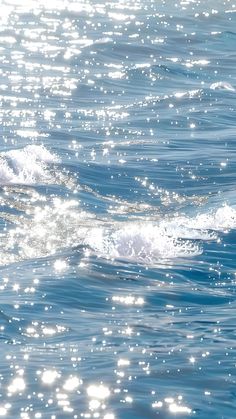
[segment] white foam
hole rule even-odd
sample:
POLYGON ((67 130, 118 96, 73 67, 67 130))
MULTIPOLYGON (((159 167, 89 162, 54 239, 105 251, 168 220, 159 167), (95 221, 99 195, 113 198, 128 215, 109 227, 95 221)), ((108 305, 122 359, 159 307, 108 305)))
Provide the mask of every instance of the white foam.
MULTIPOLYGON (((218 208, 207 212, 199 214, 195 218, 185 217, 181 217, 176 220, 176 222, 179 226, 181 225, 193 232, 196 231, 200 239, 204 241, 203 235, 206 234, 206 240, 208 240, 207 235, 209 235, 209 239, 214 238, 214 234, 224 231, 234 229, 236 228, 236 208, 232 207, 228 205, 224 205, 218 208), (208 231, 211 230, 211 232, 208 231)), ((193 239, 197 237, 192 236, 193 239)))
POLYGON ((13 184, 33 184, 39 182, 41 183, 49 180, 50 176, 46 166, 49 164, 58 162, 59 160, 56 155, 50 152, 42 145, 29 145, 21 149, 11 150, 0 154, 0 185, 13 184))
POLYGON ((108 259, 120 259, 150 265, 154 265, 167 260, 175 260, 179 258, 192 258, 202 253, 205 246, 204 242, 218 239, 223 231, 225 233, 236 227, 236 208, 226 205, 213 209, 209 209, 192 217, 175 215, 170 218, 158 219, 147 222, 143 216, 141 221, 134 220, 119 222, 97 219, 95 215, 81 210, 78 201, 61 200, 57 198, 50 201, 45 205, 44 196, 41 201, 29 203, 31 210, 27 212, 32 216, 20 217, 15 226, 1 236, 1 245, 4 252, 0 256, 0 264, 10 263, 15 260, 31 259, 53 254, 64 248, 78 246, 83 250, 86 258, 91 254, 108 259), (15 254, 11 253, 13 249, 17 250, 15 254))
POLYGON ((177 218, 177 219, 173 221, 169 221, 167 222, 163 221, 162 225, 165 229, 167 234, 171 236, 183 239, 193 240, 208 241, 216 240, 218 236, 216 232, 210 231, 206 228, 200 228, 196 227, 195 222, 196 224, 196 219, 188 219, 184 217, 177 218))
POLYGON ((217 82, 213 83, 210 85, 210 89, 214 90, 219 89, 221 89, 234 92, 235 90, 235 89, 230 83, 222 81, 217 82))
POLYGON ((218 239, 220 232, 226 232, 232 229, 236 228, 236 209, 227 205, 220 207, 220 208, 199 214, 196 217, 178 216, 171 220, 161 220, 158 222, 144 222, 140 223, 134 222, 125 222, 112 229, 96 228, 91 229, 84 241, 85 244, 90 246, 98 255, 108 258, 132 260, 153 264, 161 260, 191 257, 201 254, 203 250, 203 241, 214 241, 218 239))
POLYGON ((203 228, 210 229, 216 231, 222 231, 234 229, 236 228, 236 208, 228 206, 229 205, 225 205, 209 213, 201 214, 196 217, 196 222, 198 226, 198 227, 203 228))
POLYGON ((125 223, 124 226, 112 231, 108 231, 94 228, 84 242, 95 250, 100 256, 117 259, 119 258, 133 260, 149 263, 154 263, 161 259, 169 259, 181 257, 188 257, 200 254, 202 251, 200 246, 192 241, 182 239, 178 237, 178 234, 172 235, 160 226, 149 223, 143 226, 138 223, 125 223))

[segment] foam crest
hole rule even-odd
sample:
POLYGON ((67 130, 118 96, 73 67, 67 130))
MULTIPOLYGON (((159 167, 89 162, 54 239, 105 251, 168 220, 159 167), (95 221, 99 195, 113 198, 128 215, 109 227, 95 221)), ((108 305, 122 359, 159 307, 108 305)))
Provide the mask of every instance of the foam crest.
POLYGON ((168 235, 179 238, 184 239, 192 240, 209 241, 216 240, 218 236, 216 232, 210 231, 206 228, 200 228, 196 227, 195 223, 192 219, 191 221, 192 222, 184 217, 176 220, 167 222, 163 221, 162 225, 168 235))
POLYGON ((210 89, 215 90, 220 89, 229 91, 234 92, 235 90, 235 88, 229 83, 224 81, 221 81, 213 83, 210 85, 210 89))
POLYGON ((42 145, 29 145, 21 149, 11 150, 0 154, 0 185, 13 184, 34 184, 38 182, 40 183, 50 181, 50 174, 48 170, 47 165, 51 163, 56 163, 60 161, 57 156, 50 152, 42 145))
POLYGON ((92 248, 99 255, 106 258, 123 259, 154 264, 161 260, 191 257, 201 254, 203 250, 203 242, 208 240, 208 242, 217 240, 220 232, 224 232, 236 228, 236 208, 225 205, 220 208, 203 213, 191 218, 186 216, 181 216, 168 220, 161 220, 157 222, 149 222, 145 223, 135 222, 120 224, 111 230, 98 228, 92 228, 84 242, 92 248))
POLYGON ((217 209, 197 215, 195 218, 181 217, 176 221, 178 225, 184 226, 192 231, 196 231, 200 239, 204 241, 203 234, 211 235, 210 237, 214 238, 214 232, 219 232, 236 228, 236 208, 232 207, 228 205, 221 206, 217 209), (211 232, 207 232, 207 230, 211 230, 211 232))
POLYGON ((138 223, 125 224, 125 225, 112 232, 93 229, 86 240, 86 244, 95 250, 100 256, 117 259, 119 258, 149 263, 154 263, 159 260, 194 256, 202 253, 202 251, 199 245, 189 240, 182 239, 178 234, 173 235, 169 234, 162 226, 154 225, 150 223, 143 226, 138 223))
POLYGON ((179 258, 190 258, 201 254, 204 249, 204 241, 217 240, 221 232, 226 232, 236 227, 236 209, 227 205, 198 214, 194 217, 181 216, 175 215, 168 219, 158 219, 145 221, 145 215, 139 220, 117 222, 105 219, 97 219, 94 214, 81 210, 78 201, 71 200, 67 201, 55 198, 45 204, 44 198, 33 199, 31 204, 32 210, 27 209, 27 217, 18 217, 16 224, 0 237, 2 250, 0 260, 0 265, 26 259, 42 257, 54 254, 62 249, 78 246, 83 249, 85 258, 91 254, 108 259, 120 259, 150 265, 154 265, 167 260, 175 260, 179 258))
POLYGON ((236 228, 236 208, 226 205, 219 208, 215 211, 211 213, 203 214, 197 216, 196 220, 197 224, 200 228, 204 228, 211 229, 217 231, 222 231, 234 229, 236 228))

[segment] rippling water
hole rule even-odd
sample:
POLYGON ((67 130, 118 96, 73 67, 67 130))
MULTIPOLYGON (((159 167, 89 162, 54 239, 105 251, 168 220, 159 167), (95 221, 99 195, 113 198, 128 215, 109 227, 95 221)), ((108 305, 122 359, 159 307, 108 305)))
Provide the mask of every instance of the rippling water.
POLYGON ((232 0, 189 0, 183 1, 123 0, 104 2, 65 0, 2 0, 0 22, 0 101, 1 135, 0 158, 1 248, 0 255, 1 321, 0 416, 11 418, 100 418, 104 419, 193 417, 198 418, 234 418, 236 405, 235 293, 236 275, 236 147, 235 124, 236 66, 236 3, 232 0))

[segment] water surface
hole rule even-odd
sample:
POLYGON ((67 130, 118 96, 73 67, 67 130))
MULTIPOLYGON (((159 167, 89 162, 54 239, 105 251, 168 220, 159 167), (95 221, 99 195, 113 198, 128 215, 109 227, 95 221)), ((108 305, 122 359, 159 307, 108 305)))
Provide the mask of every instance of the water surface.
POLYGON ((236 353, 235 349, 236 219, 236 151, 235 128, 236 60, 235 48, 236 6, 235 1, 150 1, 137 0, 101 2, 87 1, 3 0, 1 5, 0 30, 0 106, 1 130, 0 157, 1 248, 0 252, 1 322, 0 415, 9 418, 100 418, 104 419, 185 418, 234 418, 236 405, 235 380, 236 353))

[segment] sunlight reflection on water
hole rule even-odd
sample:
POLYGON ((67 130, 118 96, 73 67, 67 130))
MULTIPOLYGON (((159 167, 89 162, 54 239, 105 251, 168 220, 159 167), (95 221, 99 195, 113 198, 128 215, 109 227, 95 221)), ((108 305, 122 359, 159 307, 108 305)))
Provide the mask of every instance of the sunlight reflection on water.
POLYGON ((0 374, 0 416, 11 418, 91 418, 114 419, 130 417, 141 419, 160 415, 165 418, 194 416, 203 419, 234 416, 234 384, 235 234, 236 221, 235 178, 235 6, 234 1, 149 1, 134 0, 113 2, 24 0, 4 0, 1 5, 0 62, 0 111, 1 127, 0 176, 1 295, 0 328, 2 363, 0 374))

